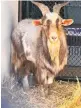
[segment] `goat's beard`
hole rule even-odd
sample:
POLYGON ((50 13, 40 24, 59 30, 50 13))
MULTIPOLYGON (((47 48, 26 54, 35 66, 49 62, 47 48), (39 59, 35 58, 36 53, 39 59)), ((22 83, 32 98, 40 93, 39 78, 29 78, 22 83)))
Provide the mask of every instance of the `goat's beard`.
POLYGON ((58 38, 56 42, 55 40, 52 44, 51 42, 48 34, 49 29, 48 31, 43 28, 42 30, 42 34, 43 38, 42 36, 43 43, 44 53, 45 51, 46 55, 48 54, 51 61, 52 62, 54 62, 56 56, 57 57, 58 56, 59 58, 60 45, 60 40, 58 38))
POLYGON ((59 55, 60 45, 60 41, 59 40, 55 41, 57 42, 51 43, 50 39, 48 39, 47 44, 49 52, 51 59, 52 62, 54 62, 55 57, 58 57, 59 55))

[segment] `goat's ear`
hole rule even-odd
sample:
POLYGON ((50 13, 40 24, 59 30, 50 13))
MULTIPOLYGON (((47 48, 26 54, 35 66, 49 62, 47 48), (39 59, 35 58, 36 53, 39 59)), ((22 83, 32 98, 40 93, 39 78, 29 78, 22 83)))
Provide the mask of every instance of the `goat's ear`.
POLYGON ((62 25, 64 26, 68 26, 72 24, 74 22, 73 19, 62 19, 62 25))
POLYGON ((32 23, 36 26, 41 25, 41 20, 40 19, 38 20, 33 20, 32 23))

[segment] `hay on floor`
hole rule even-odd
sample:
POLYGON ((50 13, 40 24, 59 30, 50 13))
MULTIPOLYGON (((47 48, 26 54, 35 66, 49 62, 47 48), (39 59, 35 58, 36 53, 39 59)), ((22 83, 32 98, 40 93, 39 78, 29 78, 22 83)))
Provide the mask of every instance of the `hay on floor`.
POLYGON ((63 102, 63 106, 62 104, 59 108, 81 108, 81 87, 79 82, 77 78, 77 83, 76 88, 73 92, 70 98, 68 100, 66 97, 64 104, 63 102))
POLYGON ((47 97, 42 97, 40 94, 40 87, 35 87, 31 89, 29 89, 26 91, 25 91, 21 88, 18 87, 17 83, 14 83, 14 79, 10 78, 8 82, 7 80, 2 86, 2 96, 8 96, 9 98, 9 102, 12 104, 13 108, 43 108, 41 107, 45 108, 81 108, 81 89, 79 81, 78 83, 74 82, 69 82, 59 81, 55 81, 52 88, 51 87, 50 95, 47 97), (69 105, 72 104, 72 106, 69 105), (64 106, 65 105, 67 106, 64 106), (73 106, 74 104, 74 107, 73 106))

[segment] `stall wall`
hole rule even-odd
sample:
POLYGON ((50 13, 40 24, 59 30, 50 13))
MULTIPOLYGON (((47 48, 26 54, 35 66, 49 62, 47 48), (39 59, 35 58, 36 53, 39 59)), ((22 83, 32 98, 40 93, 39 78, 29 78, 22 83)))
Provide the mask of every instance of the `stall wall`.
POLYGON ((17 25, 18 21, 18 1, 2 1, 1 4, 1 81, 4 82, 2 81, 8 78, 9 78, 10 68, 10 60, 11 46, 11 39, 10 41, 11 34, 15 26, 17 25))

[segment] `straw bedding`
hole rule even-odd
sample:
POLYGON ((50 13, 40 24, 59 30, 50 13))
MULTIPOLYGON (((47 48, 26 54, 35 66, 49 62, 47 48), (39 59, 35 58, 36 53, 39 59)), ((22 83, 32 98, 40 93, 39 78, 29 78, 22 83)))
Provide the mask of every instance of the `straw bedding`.
POLYGON ((17 83, 14 79, 15 78, 9 78, 9 80, 5 81, 2 85, 2 95, 3 97, 8 99, 9 102, 13 108, 81 108, 81 90, 80 83, 70 82, 58 81, 54 81, 53 86, 50 91, 50 95, 46 97, 42 97, 40 93, 40 89, 39 87, 35 87, 30 89, 28 87, 28 89, 24 91, 22 87, 19 87, 17 83))

